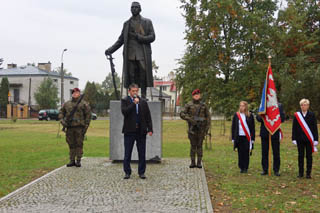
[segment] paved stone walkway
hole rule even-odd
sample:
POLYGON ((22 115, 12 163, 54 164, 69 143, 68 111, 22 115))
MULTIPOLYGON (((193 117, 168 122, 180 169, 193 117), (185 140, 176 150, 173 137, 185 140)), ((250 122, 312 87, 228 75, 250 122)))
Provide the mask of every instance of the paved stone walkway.
POLYGON ((106 158, 85 158, 82 163, 82 168, 73 168, 62 167, 36 180, 12 193, 7 196, 0 199, 0 212, 92 212, 129 212, 133 213, 148 212, 163 212, 167 213, 172 212, 178 213, 191 212, 213 212, 203 169, 188 169, 189 159, 164 159, 161 164, 147 164, 146 180, 141 180, 137 174, 137 164, 132 164, 133 174, 129 180, 123 180, 122 163, 113 164, 106 158))

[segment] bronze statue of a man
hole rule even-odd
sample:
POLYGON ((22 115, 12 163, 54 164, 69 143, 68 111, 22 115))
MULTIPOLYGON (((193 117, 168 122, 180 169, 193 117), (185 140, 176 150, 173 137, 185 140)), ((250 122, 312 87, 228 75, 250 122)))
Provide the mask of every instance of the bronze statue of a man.
POLYGON ((124 44, 123 53, 123 83, 125 88, 128 88, 130 84, 134 83, 138 84, 141 89, 141 94, 143 98, 146 98, 146 91, 147 87, 153 87, 152 60, 151 44, 155 39, 155 35, 153 27, 152 21, 143 17, 140 15, 141 9, 140 3, 134 1, 131 6, 131 10, 132 16, 129 20, 124 23, 123 28, 121 34, 115 44, 113 45, 105 51, 105 55, 110 55, 118 49, 124 44))

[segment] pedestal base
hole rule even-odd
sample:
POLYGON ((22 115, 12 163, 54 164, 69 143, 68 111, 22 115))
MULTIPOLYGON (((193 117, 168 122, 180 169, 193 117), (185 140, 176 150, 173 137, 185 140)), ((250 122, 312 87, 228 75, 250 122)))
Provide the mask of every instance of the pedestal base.
MULTIPOLYGON (((110 101, 110 129, 109 127, 110 134, 110 160, 117 161, 122 161, 124 157, 124 136, 122 133, 123 122, 124 118, 121 112, 121 101, 110 101)), ((157 162, 161 161, 162 155, 162 106, 161 102, 157 101, 148 101, 149 108, 151 113, 153 128, 154 133, 152 137, 147 135, 146 148, 146 161, 153 161, 157 162)), ((136 145, 135 146, 132 153, 132 160, 134 161, 138 160, 138 155, 136 145)))

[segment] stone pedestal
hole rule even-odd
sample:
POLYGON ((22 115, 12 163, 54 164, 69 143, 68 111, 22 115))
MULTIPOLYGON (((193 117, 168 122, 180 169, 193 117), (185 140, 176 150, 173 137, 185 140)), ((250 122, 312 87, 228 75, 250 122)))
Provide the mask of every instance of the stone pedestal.
MULTIPOLYGON (((124 118, 121 112, 121 105, 120 101, 111 101, 110 104, 110 130, 109 128, 110 134, 110 160, 117 161, 122 161, 124 157, 124 136, 122 133, 123 122, 124 118)), ((161 102, 157 101, 148 101, 149 108, 151 112, 152 121, 153 127, 153 136, 147 136, 146 145, 146 160, 151 161, 160 161, 162 157, 162 107, 161 102)), ((132 154, 132 160, 138 160, 138 156, 136 146, 135 144, 132 154)))

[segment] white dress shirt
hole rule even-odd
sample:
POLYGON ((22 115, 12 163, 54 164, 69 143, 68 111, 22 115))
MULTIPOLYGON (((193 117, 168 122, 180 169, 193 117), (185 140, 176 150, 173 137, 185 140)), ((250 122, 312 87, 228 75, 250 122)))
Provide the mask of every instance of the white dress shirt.
MULTIPOLYGON (((242 127, 240 119, 239 120, 239 136, 246 136, 246 135, 242 127)), ((244 113, 240 113, 240 115, 242 119, 243 122, 246 122, 246 117, 244 113)))

